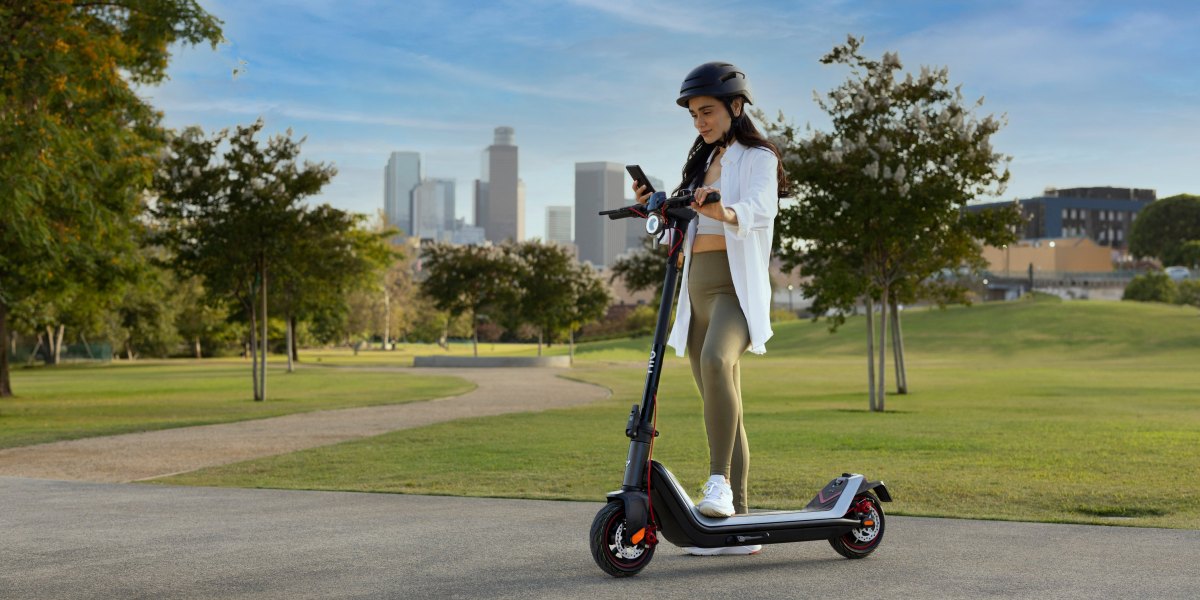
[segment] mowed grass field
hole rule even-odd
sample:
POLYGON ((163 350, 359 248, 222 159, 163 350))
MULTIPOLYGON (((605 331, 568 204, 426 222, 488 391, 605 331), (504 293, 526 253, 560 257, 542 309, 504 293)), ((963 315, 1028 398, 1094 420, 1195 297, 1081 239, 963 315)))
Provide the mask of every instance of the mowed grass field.
MULTIPOLYGON (((799 508, 830 478, 848 470, 886 481, 896 501, 888 509, 897 514, 973 518, 1200 528, 1200 371, 1200 312, 1193 308, 1134 303, 1062 302, 1041 300, 904 312, 910 394, 888 396, 885 414, 867 412, 864 319, 854 318, 832 336, 823 323, 778 323, 766 357, 747 355, 741 364, 745 417, 751 448, 751 506, 757 508, 799 508)), ((582 408, 457 421, 168 478, 165 483, 581 500, 595 501, 620 484, 627 443, 622 433, 629 407, 640 399, 649 338, 588 344, 579 349, 577 367, 565 375, 613 388, 612 400, 582 408)), ((655 458, 667 464, 686 486, 698 488, 707 475, 707 454, 700 401, 686 361, 670 355, 662 383, 655 458)))
POLYGON ((304 368, 286 374, 279 358, 277 364, 269 366, 266 402, 253 402, 250 363, 236 360, 117 362, 102 366, 69 366, 12 370, 15 398, 0 399, 0 448, 95 436, 253 419, 317 410, 409 402, 459 394, 475 389, 473 384, 458 378, 400 373, 377 373, 304 368))

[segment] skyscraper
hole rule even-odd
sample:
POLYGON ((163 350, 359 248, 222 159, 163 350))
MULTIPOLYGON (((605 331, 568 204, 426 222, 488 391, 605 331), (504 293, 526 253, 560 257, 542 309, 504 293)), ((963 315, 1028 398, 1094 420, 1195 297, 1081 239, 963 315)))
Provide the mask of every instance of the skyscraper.
POLYGON ((487 239, 497 243, 508 240, 520 241, 524 239, 524 189, 518 175, 518 149, 514 142, 514 129, 510 127, 497 127, 494 132, 494 143, 482 152, 482 177, 476 181, 475 193, 476 225, 484 228, 487 239))
POLYGON ((412 191, 421 181, 422 177, 419 152, 392 152, 385 170, 385 215, 390 225, 397 227, 406 235, 412 235, 412 191))
POLYGON ((437 241, 448 241, 455 228, 455 181, 448 179, 426 179, 412 191, 412 235, 422 239, 431 239, 437 241))
POLYGON ((622 207, 625 202, 624 182, 625 175, 623 166, 617 163, 603 162, 583 162, 575 164, 575 206, 577 217, 575 225, 575 240, 580 260, 591 262, 595 266, 610 266, 618 255, 624 251, 627 238, 627 225, 596 215, 599 211, 622 207))
POLYGON ((568 206, 548 206, 546 209, 546 240, 549 243, 555 243, 563 245, 570 245, 572 242, 572 207, 568 206))

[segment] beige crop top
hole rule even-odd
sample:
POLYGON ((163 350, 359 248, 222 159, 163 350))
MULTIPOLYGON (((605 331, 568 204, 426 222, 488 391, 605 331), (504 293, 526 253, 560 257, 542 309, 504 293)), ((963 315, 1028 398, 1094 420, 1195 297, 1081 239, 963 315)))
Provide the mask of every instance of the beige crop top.
MULTIPOLYGON (((712 234, 719 235, 724 235, 724 224, 721 222, 706 216, 697 212, 698 217, 696 235, 712 234)), ((707 186, 714 189, 721 189, 719 180, 707 186)))

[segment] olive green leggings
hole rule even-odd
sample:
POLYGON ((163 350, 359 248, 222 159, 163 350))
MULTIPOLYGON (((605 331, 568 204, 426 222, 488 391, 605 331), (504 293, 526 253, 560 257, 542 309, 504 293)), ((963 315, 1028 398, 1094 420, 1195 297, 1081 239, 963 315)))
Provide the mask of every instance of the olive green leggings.
POLYGON ((742 403, 740 389, 740 357, 749 346, 750 341, 747 323, 735 292, 725 250, 692 254, 688 277, 688 288, 692 309, 687 348, 694 377, 701 394, 710 455, 710 474, 724 475, 731 483, 735 512, 747 513, 747 481, 750 455, 742 418, 742 403))

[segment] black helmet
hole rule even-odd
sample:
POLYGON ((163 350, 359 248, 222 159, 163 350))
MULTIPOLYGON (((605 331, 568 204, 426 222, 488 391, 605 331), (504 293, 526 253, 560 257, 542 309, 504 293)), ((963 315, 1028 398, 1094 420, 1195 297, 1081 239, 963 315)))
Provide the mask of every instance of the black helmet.
POLYGON ((681 86, 680 93, 677 104, 686 108, 689 99, 699 96, 711 96, 719 98, 729 98, 743 95, 746 103, 752 104, 751 92, 745 74, 732 64, 724 62, 710 62, 701 65, 692 70, 686 77, 681 86))

